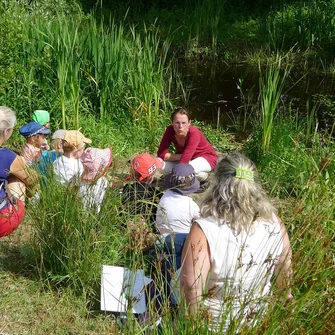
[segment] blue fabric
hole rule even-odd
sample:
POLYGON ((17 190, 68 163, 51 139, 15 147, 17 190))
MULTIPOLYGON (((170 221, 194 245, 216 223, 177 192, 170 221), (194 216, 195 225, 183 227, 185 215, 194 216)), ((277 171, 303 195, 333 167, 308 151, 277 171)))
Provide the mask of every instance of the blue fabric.
POLYGON ((164 286, 166 296, 170 297, 170 283, 173 272, 174 273, 181 267, 182 253, 183 247, 187 238, 188 234, 184 233, 179 233, 175 234, 171 234, 165 237, 165 241, 162 245, 160 257, 162 266, 162 273, 165 284, 165 288, 164 286))
POLYGON ((24 136, 25 137, 27 137, 39 134, 47 135, 50 133, 50 129, 46 128, 37 122, 32 121, 32 122, 29 123, 23 126, 19 129, 20 134, 24 136))
POLYGON ((46 180, 44 179, 50 178, 50 177, 53 172, 53 163, 57 158, 61 156, 61 154, 51 151, 45 150, 47 151, 43 151, 38 163, 38 169, 42 176, 41 185, 45 187, 46 180))
POLYGON ((176 269, 179 269, 181 266, 181 257, 184 244, 188 234, 184 233, 179 233, 175 234, 171 234, 167 236, 166 237, 163 246, 163 252, 176 258, 176 269))
POLYGON ((16 154, 12 151, 7 148, 0 148, 0 199, 3 198, 7 197, 5 190, 5 188, 8 182, 9 173, 11 164, 12 164, 16 157, 16 154))

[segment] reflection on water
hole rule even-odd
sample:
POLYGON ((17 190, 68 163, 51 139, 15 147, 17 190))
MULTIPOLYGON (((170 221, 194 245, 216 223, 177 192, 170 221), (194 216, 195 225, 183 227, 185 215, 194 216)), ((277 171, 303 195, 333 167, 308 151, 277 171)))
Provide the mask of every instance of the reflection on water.
MULTIPOLYGON (((245 64, 237 64, 229 67, 226 63, 215 61, 190 61, 183 59, 178 61, 179 71, 184 84, 189 90, 189 100, 186 104, 191 110, 195 119, 216 126, 233 129, 238 119, 239 115, 245 111, 244 105, 247 105, 249 113, 256 110, 258 105, 259 83, 259 72, 257 67, 252 67, 245 64), (218 119, 218 111, 220 111, 219 120, 218 119), (253 110, 251 106, 255 107, 253 110)), ((306 109, 306 100, 312 101, 314 95, 318 94, 335 96, 334 77, 323 74, 310 73, 303 73, 296 71, 292 71, 287 82, 280 102, 286 105, 290 103, 292 107, 303 113, 306 109)), ((318 112, 320 118, 326 118, 322 110, 318 112)))

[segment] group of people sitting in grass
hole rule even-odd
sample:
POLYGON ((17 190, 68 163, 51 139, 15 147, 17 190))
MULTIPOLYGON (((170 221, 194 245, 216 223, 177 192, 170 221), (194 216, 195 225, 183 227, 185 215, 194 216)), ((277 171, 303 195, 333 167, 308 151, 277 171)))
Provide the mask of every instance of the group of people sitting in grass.
MULTIPOLYGON (((283 295, 285 303, 293 299, 289 286, 291 274, 291 250, 289 238, 284 225, 276 214, 275 209, 260 184, 255 165, 242 153, 232 153, 225 156, 219 161, 216 151, 199 129, 191 124, 191 114, 186 108, 178 108, 172 113, 171 124, 166 128, 155 158, 146 152, 138 155, 131 160, 131 173, 121 192, 122 201, 128 213, 141 215, 143 224, 149 224, 160 237, 156 244, 164 248, 165 242, 182 241, 179 248, 174 249, 177 259, 175 271, 167 270, 172 281, 172 272, 179 277, 171 287, 171 293, 178 285, 179 298, 185 300, 191 315, 204 308, 209 312, 211 328, 215 330, 225 330, 232 321, 250 324, 266 311, 267 299, 273 283, 283 295), (166 191, 158 190, 152 183, 158 171, 165 176, 166 191), (207 191, 200 205, 192 198, 192 194, 207 191), (175 149, 173 154, 169 151, 171 143, 175 149)), ((112 165, 112 149, 85 148, 92 141, 77 130, 58 130, 52 133, 50 147, 45 137, 50 134, 49 123, 49 113, 45 111, 35 111, 31 122, 20 128, 20 134, 26 138, 26 143, 20 156, 3 145, 11 136, 16 123, 15 111, 7 107, 0 107, 0 237, 11 234, 24 218, 26 189, 32 190, 39 180, 38 173, 48 177, 48 167, 52 164, 54 174, 61 185, 71 185, 77 189, 85 207, 99 212, 109 183, 105 176, 107 169, 112 165)), ((173 303, 178 303, 178 294, 171 294, 173 303)))

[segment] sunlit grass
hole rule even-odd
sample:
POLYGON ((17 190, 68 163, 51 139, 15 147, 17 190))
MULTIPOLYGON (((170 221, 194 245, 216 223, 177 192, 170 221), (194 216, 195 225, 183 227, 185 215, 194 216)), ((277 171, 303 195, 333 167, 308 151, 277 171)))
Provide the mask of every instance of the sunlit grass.
POLYGON ((280 56, 277 55, 276 62, 268 64, 267 65, 264 72, 261 66, 259 67, 260 73, 259 85, 260 89, 260 97, 261 119, 261 126, 263 131, 262 144, 263 152, 267 152, 269 149, 273 126, 273 122, 284 86, 286 77, 289 75, 289 69, 286 65, 283 69, 281 64, 282 60, 280 56))
POLYGON ((29 108, 27 115, 37 108, 44 108, 49 104, 53 119, 61 119, 62 128, 80 128, 80 114, 87 110, 100 119, 109 119, 117 122, 125 117, 129 120, 139 121, 151 128, 156 126, 156 121, 165 110, 171 107, 170 98, 172 93, 171 86, 177 87, 171 79, 172 73, 171 64, 173 57, 167 57, 170 47, 170 39, 160 39, 158 27, 152 26, 148 30, 144 24, 142 29, 131 25, 127 26, 123 23, 115 23, 113 17, 98 20, 92 15, 85 15, 79 12, 73 13, 58 12, 41 15, 39 10, 30 12, 18 6, 6 8, 9 17, 12 12, 20 10, 19 28, 25 38, 18 44, 12 46, 15 51, 10 59, 13 69, 18 70, 19 74, 13 82, 6 87, 6 103, 19 110, 29 108))
MULTIPOLYGON (((173 83, 168 55, 171 40, 162 38, 155 26, 128 26, 111 20, 99 21, 74 10, 61 14, 51 5, 52 11, 35 10, 28 13, 23 6, 15 7, 8 1, 7 12, 2 6, 3 32, 2 48, 1 69, 2 79, 0 90, 3 101, 18 110, 20 121, 30 120, 31 109, 44 108, 51 111, 53 126, 82 127, 93 140, 93 146, 102 147, 112 146, 116 166, 120 157, 131 157, 137 150, 155 152, 162 132, 169 121, 163 112, 169 109, 173 83)), ((134 316, 130 316, 124 329, 120 330, 112 317, 99 311, 99 289, 101 264, 124 265, 132 269, 143 268, 155 278, 158 286, 165 284, 160 272, 159 262, 154 264, 156 272, 150 270, 151 261, 124 225, 134 218, 121 211, 118 189, 111 190, 101 214, 97 215, 82 208, 81 203, 74 192, 64 190, 51 181, 42 191, 40 203, 29 205, 25 222, 13 236, 1 241, 0 272, 1 282, 5 288, 0 294, 0 332, 37 334, 58 333, 140 334, 149 331, 140 327, 134 316)), ((226 152, 253 145, 254 150, 247 151, 259 167, 264 185, 279 205, 279 212, 288 229, 293 248, 293 270, 292 289, 296 301, 285 310, 282 297, 274 298, 267 313, 253 329, 243 328, 241 334, 333 334, 335 309, 334 270, 334 152, 331 134, 317 133, 314 121, 315 105, 305 106, 310 111, 308 120, 293 119, 289 110, 282 106, 287 117, 276 119, 276 110, 286 66, 294 60, 281 60, 281 72, 278 59, 273 62, 270 50, 291 46, 289 29, 278 31, 281 23, 276 19, 276 25, 270 33, 271 42, 266 52, 253 53, 255 63, 268 64, 261 84, 263 88, 262 103, 265 132, 257 133, 262 128, 257 126, 247 144, 234 142, 233 136, 200 125, 207 136, 219 151, 226 152)), ((189 46, 208 45, 213 54, 217 53, 220 36, 220 11, 207 10, 200 5, 195 23, 187 17, 186 23, 190 23, 189 46)), ((166 302, 163 306, 161 334, 210 334, 209 327, 203 326, 204 314, 199 314, 193 319, 185 318, 182 310, 172 311, 166 302)), ((298 43, 307 48, 332 40, 333 23, 314 20, 312 9, 308 12, 311 31, 307 26, 305 8, 292 24, 302 27, 298 43)), ((333 15, 330 4, 323 3, 326 19, 333 15)), ((319 9, 315 9, 315 18, 321 18, 319 9)), ((250 30, 258 27, 253 21, 250 30)), ((187 101, 187 93, 184 89, 183 98, 187 101)), ((121 173, 112 168, 112 175, 121 173)), ((125 167, 121 174, 127 175, 128 171, 125 167)), ((248 37, 254 38, 254 33, 250 31, 248 37)), ((237 331, 232 324, 231 333, 237 331)), ((156 327, 151 333, 159 333, 156 327)))

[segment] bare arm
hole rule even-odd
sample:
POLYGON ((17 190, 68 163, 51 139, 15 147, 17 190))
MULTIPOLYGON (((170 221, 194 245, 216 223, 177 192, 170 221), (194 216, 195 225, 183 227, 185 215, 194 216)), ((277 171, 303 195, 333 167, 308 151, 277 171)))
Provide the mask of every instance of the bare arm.
POLYGON ((180 154, 173 154, 168 152, 168 153, 165 154, 164 159, 165 161, 169 161, 173 162, 176 161, 180 161, 180 159, 182 155, 180 154))
POLYGON ((287 231, 284 224, 278 216, 281 226, 281 231, 283 239, 283 250, 277 263, 274 270, 275 278, 276 278, 275 283, 279 291, 287 294, 286 300, 289 301, 293 299, 291 292, 290 286, 290 282, 292 275, 292 266, 291 261, 292 255, 292 251, 287 231))
POLYGON ((185 297, 186 303, 188 306, 190 313, 195 313, 197 309, 197 302, 202 298, 202 293, 206 288, 207 277, 210 270, 210 253, 207 240, 202 230, 198 224, 194 223, 188 236, 185 242, 182 254, 182 266, 180 279, 181 291, 182 296, 185 297))
POLYGON ((33 170, 28 167, 24 158, 18 155, 17 155, 10 167, 10 174, 14 175, 15 176, 22 181, 25 185, 30 186, 32 186, 38 182, 38 177, 37 172, 33 170))

